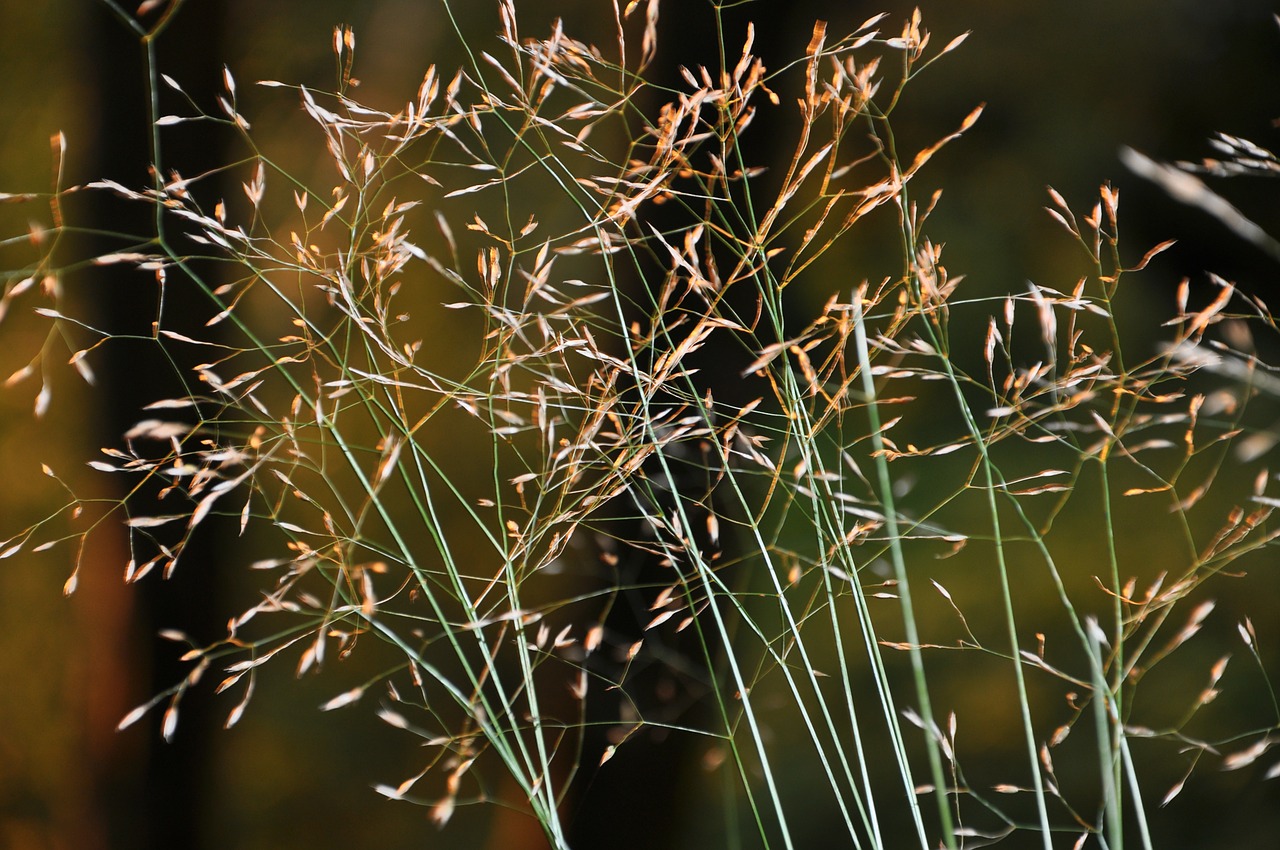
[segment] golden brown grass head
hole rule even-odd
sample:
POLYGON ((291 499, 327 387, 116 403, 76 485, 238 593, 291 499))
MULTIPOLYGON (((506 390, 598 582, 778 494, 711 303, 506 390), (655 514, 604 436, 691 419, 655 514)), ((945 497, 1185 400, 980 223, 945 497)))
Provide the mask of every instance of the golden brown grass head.
MULTIPOLYGON (((557 847, 584 772, 619 769, 617 755, 659 733, 696 739, 763 841, 790 847, 801 801, 788 777, 799 775, 850 844, 955 847, 1028 829, 1049 846, 1059 830, 1118 844, 1127 818, 1145 831, 1155 784, 1169 804, 1201 761, 1240 770, 1267 752, 1279 717, 1246 731, 1201 728, 1241 665, 1186 657, 1214 618, 1213 587, 1247 567, 1276 539, 1265 430, 1250 412, 1259 393, 1280 394, 1250 335, 1275 331, 1265 304, 1219 279, 1209 301, 1193 306, 1185 286, 1169 313, 1166 347, 1130 344, 1123 289, 1169 242, 1125 264, 1118 189, 1105 184, 1083 214, 1053 189, 1047 211, 1079 245, 1089 272, 987 298, 948 268, 928 221, 942 194, 923 184, 929 163, 979 121, 978 105, 946 136, 903 150, 892 118, 914 78, 965 38, 935 50, 918 10, 898 31, 881 30, 881 15, 840 36, 818 21, 801 56, 772 70, 753 51, 762 34, 749 27, 718 68, 681 67, 676 91, 646 81, 661 30, 658 1, 611 4, 615 43, 602 50, 559 21, 536 37, 504 0, 499 32, 454 73, 428 67, 417 90, 393 111, 357 101, 355 33, 335 28, 336 89, 262 82, 308 117, 325 169, 302 178, 259 140, 229 68, 215 109, 153 118, 160 129, 198 119, 232 127, 244 142, 235 201, 212 196, 213 175, 160 177, 150 186, 90 185, 159 210, 156 233, 93 261, 136 265, 158 293, 152 338, 158 352, 198 351, 182 396, 156 400, 91 466, 129 481, 133 497, 71 504, 90 513, 64 537, 82 549, 101 521, 124 522, 133 543, 125 581, 174 574, 202 525, 243 536, 258 594, 211 643, 183 636, 190 675, 123 719, 123 728, 163 704, 162 734, 172 736, 183 696, 208 674, 239 696, 226 725, 240 721, 265 670, 359 669, 362 679, 319 706, 325 711, 368 709, 425 746, 421 771, 379 793, 423 804, 440 827, 464 804, 497 797, 531 812, 557 847), (851 231, 875 224, 901 243, 894 274, 865 274, 843 247, 851 231), (204 339, 173 328, 162 304, 174 286, 205 294, 204 339), (1159 740, 1182 757, 1177 775, 1143 762, 1130 740, 1159 740), (778 162, 752 162, 752 134, 785 127, 778 162), (1175 717, 1143 702, 1147 689, 1182 701, 1175 717), (188 253, 223 260, 222 277, 206 278, 188 253), (1195 667, 1195 694, 1162 672, 1195 667), (1087 780, 1054 769, 1066 759, 1091 765, 1087 780), (966 758, 985 748, 1000 754, 967 775, 966 758)), ((1183 199, 1223 213, 1191 174, 1130 154, 1127 162, 1183 199)), ((36 284, 58 299, 51 250, 0 298, 0 315, 36 284)), ((1274 156, 1233 136, 1218 139, 1240 169, 1274 169, 1274 156)), ((6 540, 0 558, 42 547, 44 523, 6 540)), ((70 357, 77 368, 112 335, 100 334, 70 357)), ((1248 620, 1239 633, 1262 671, 1257 635, 1248 620)), ((65 188, 48 195, 56 235, 65 188)), ((39 372, 47 352, 12 381, 39 372)))

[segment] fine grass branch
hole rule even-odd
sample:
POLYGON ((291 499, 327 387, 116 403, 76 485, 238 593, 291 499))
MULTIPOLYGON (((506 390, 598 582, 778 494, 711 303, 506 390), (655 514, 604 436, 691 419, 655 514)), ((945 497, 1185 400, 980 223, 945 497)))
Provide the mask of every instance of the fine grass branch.
POLYGON ((1249 336, 1276 331, 1266 305, 1216 278, 1214 298, 1195 309, 1185 284, 1154 350, 1120 315, 1124 285, 1169 243, 1125 265, 1118 191, 1107 184, 1081 215, 1051 189, 1048 211, 1083 251, 1088 274, 990 297, 948 272, 928 221, 942 194, 925 186, 929 164, 979 120, 979 106, 943 137, 908 151, 894 119, 963 34, 937 49, 918 12, 893 31, 881 15, 837 37, 820 21, 794 60, 769 70, 754 52, 758 33, 719 31, 719 67, 681 68, 677 90, 649 82, 661 28, 657 2, 612 4, 607 50, 573 36, 570 21, 534 37, 508 0, 495 38, 475 39, 444 4, 466 60, 457 72, 428 67, 416 92, 393 112, 355 99, 355 32, 335 28, 336 87, 263 82, 277 109, 302 109, 313 135, 278 149, 254 130, 230 68, 216 105, 201 105, 155 64, 162 26, 137 32, 147 47, 155 183, 137 188, 110 181, 3 199, 50 206, 40 258, 6 278, 4 309, 44 281, 51 341, 11 383, 50 369, 57 339, 72 340, 74 366, 122 335, 78 321, 61 307, 57 242, 67 193, 104 190, 154 210, 155 229, 87 262, 131 264, 156 287, 151 342, 189 392, 154 402, 93 468, 129 481, 120 499, 85 500, 5 541, 2 558, 69 540, 81 551, 102 523, 123 522, 131 539, 126 581, 172 576, 200 526, 216 522, 272 556, 244 559, 259 601, 230 617, 225 636, 165 635, 188 644, 189 675, 124 718, 122 728, 163 707, 162 734, 174 735, 182 699, 209 674, 239 696, 226 725, 246 717, 257 676, 291 663, 297 677, 345 664, 361 682, 324 702, 322 711, 369 710, 425 747, 422 771, 378 791, 447 825, 459 805, 495 801, 530 814, 553 847, 569 847, 576 795, 625 748, 647 746, 652 732, 695 741, 738 846, 805 847, 815 806, 830 820, 824 841, 856 847, 970 847, 1025 832, 1041 846, 1151 846, 1152 824, 1203 762, 1240 770, 1267 753, 1280 717, 1251 619, 1238 628, 1270 696, 1265 723, 1226 729, 1199 722, 1224 686, 1224 655, 1172 720, 1143 700, 1205 671, 1187 645, 1208 623, 1222 576, 1247 569, 1278 535, 1252 398, 1275 382, 1249 336), (167 127, 197 121, 230 128, 242 146, 239 160, 195 178, 160 168, 167 127), (898 244, 891 274, 850 273, 849 234, 889 221, 898 244), (1156 565, 1134 553, 1125 528, 1158 523, 1173 541, 1156 565), (204 297, 203 340, 165 311, 175 287, 204 297), (980 759, 963 735, 997 718, 1009 728, 996 755, 980 759), (755 132, 789 140, 778 163, 755 162, 755 132), (1184 772, 1172 777, 1145 749, 1153 741, 1180 755, 1184 772), (160 114, 160 89, 184 98, 186 114, 160 114), (234 203, 213 194, 229 174, 241 182, 234 203), (328 157, 323 175, 301 169, 317 150, 328 157))

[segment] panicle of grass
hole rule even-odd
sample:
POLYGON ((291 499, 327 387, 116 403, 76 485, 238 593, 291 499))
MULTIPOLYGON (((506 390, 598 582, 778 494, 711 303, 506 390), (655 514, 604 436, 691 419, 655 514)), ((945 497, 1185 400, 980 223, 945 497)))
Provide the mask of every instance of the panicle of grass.
MULTIPOLYGON (((1121 847, 1130 822, 1149 847, 1152 789, 1131 739, 1162 739, 1193 754, 1164 803, 1181 792, 1197 763, 1239 733, 1193 738, 1193 723, 1225 687, 1225 658, 1176 722, 1148 724, 1135 693, 1205 627, 1214 609, 1205 586, 1275 541, 1267 472, 1205 533, 1217 490, 1270 447, 1248 413, 1252 396, 1280 386, 1250 345, 1246 326, 1275 331, 1266 306, 1222 279, 1197 310, 1183 288, 1168 345, 1146 356, 1125 343, 1122 282, 1171 244, 1159 243, 1131 267, 1121 262, 1119 191, 1106 184, 1084 215, 1051 189, 1048 212, 1082 247, 1089 273, 994 299, 969 296, 926 227, 941 193, 919 188, 929 163, 980 119, 979 105, 946 136, 913 150, 894 131, 909 83, 965 37, 933 50, 919 11, 888 36, 876 16, 843 37, 817 22, 802 56, 771 70, 754 54, 757 32, 720 32, 720 68, 684 68, 676 92, 646 81, 660 30, 657 1, 611 4, 617 45, 602 51, 559 22, 532 38, 512 2, 498 2, 502 32, 484 47, 456 27, 468 62, 453 74, 429 66, 417 91, 394 113, 354 99, 355 33, 335 28, 336 89, 263 81, 300 105, 332 167, 329 184, 291 172, 244 116, 230 68, 215 110, 187 98, 188 115, 156 115, 155 184, 140 188, 102 180, 89 188, 155 207, 157 230, 92 261, 135 265, 159 293, 151 340, 191 391, 156 403, 92 467, 130 479, 128 498, 72 501, 71 514, 94 508, 79 545, 104 521, 123 521, 132 541, 126 581, 173 574, 200 525, 266 532, 276 553, 247 565, 263 580, 259 602, 229 618, 225 637, 188 650, 189 676, 122 720, 123 727, 166 702, 162 731, 173 734, 182 697, 214 668, 241 694, 226 723, 241 721, 260 673, 293 658, 298 677, 336 664, 376 641, 397 659, 318 706, 323 711, 374 709, 385 722, 426 744, 423 770, 379 793, 426 806, 441 827, 463 802, 499 797, 502 776, 556 847, 567 847, 565 819, 582 772, 601 768, 650 729, 698 737, 725 778, 725 816, 762 846, 796 846, 801 802, 784 777, 800 767, 854 847, 955 846, 1029 830, 1046 849, 1060 830, 1121 847), (991 790, 966 778, 964 728, 976 720, 951 682, 970 660, 1004 662, 1021 758, 991 790), (163 128, 198 119, 234 128, 246 155, 217 174, 162 176, 163 128), (898 269, 880 278, 821 281, 842 239, 871 216, 897 222, 898 269), (1135 565, 1122 520, 1140 502, 1177 536, 1178 563, 1135 565), (1093 721, 1093 786, 1064 785, 1052 758, 1086 713, 1093 721), (789 121, 791 146, 776 177, 750 158, 749 135, 764 122, 789 121), (163 295, 179 285, 207 297, 206 339, 178 330, 163 295), (994 576, 998 593, 952 592, 929 573, 942 557, 994 576), (648 669, 662 669, 707 711, 695 721, 643 684, 648 669), (1085 582, 1064 567, 1083 526, 1102 549, 1104 565, 1085 582), (1058 609, 1032 628, 1020 584, 1048 586, 1058 609), (798 321, 794 293, 817 284, 835 291, 815 316, 798 321), (716 360, 731 364, 743 403, 705 374, 716 360), (205 196, 208 182, 240 178, 236 202, 205 196), (639 599, 643 622, 620 628, 610 613, 639 599)), ((5 284, 0 316, 40 280, 55 302, 50 339, 92 337, 70 360, 89 379, 84 355, 114 337, 63 314, 52 247, 5 284)), ((1274 170, 1274 156, 1234 136, 1217 141, 1237 172, 1274 170)), ((1280 720, 1272 692, 1273 721, 1222 765, 1236 769, 1263 755, 1280 720)), ((33 549, 52 518, 0 544, 0 559, 33 549)), ((11 381, 47 370, 50 344, 11 381)), ((47 196, 58 235, 63 187, 47 196)), ((1266 675, 1253 629, 1239 632, 1266 675)))

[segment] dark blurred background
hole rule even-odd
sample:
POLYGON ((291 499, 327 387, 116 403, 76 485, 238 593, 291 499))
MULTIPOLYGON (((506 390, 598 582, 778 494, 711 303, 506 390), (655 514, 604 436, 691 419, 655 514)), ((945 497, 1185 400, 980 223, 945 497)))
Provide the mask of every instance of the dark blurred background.
MULTIPOLYGON (((140 848, 537 847, 527 828, 493 826, 491 810, 461 811, 445 833, 437 833, 421 809, 383 801, 370 786, 396 782, 419 769, 411 745, 367 712, 321 714, 314 709, 335 691, 322 677, 293 681, 283 670, 265 678, 246 718, 232 731, 219 729, 232 701, 197 692, 188 698, 175 742, 163 744, 153 717, 117 734, 114 726, 128 710, 181 677, 180 646, 155 639, 157 629, 176 628, 210 641, 222 632, 239 574, 210 534, 174 580, 124 587, 125 539, 106 529, 94 537, 75 596, 63 598, 70 548, 0 562, 0 847, 14 850, 140 848)), ((954 129, 978 102, 988 105, 978 125, 931 163, 924 179, 947 190, 928 232, 947 244, 946 265, 988 294, 1021 290, 1028 279, 1062 288, 1082 273, 1078 250, 1042 210, 1049 184, 1082 210, 1105 180, 1121 187, 1124 239, 1133 260, 1158 240, 1179 239, 1142 279, 1140 295, 1163 315, 1182 275, 1202 288, 1209 269, 1264 297, 1274 294, 1278 265, 1198 211, 1178 205, 1122 168, 1116 151, 1127 144, 1157 159, 1194 159, 1209 154, 1206 137, 1220 130, 1274 146, 1280 107, 1280 31, 1265 0, 1083 0, 1073 3, 975 0, 922 5, 937 46, 970 29, 964 46, 913 84, 898 120, 898 134, 922 145, 954 129)), ((228 65, 241 85, 242 111, 275 144, 296 125, 297 100, 249 84, 266 78, 329 88, 334 80, 333 27, 345 23, 356 31, 360 99, 392 110, 413 94, 428 63, 449 69, 461 61, 456 36, 434 0, 190 0, 155 44, 160 69, 206 106, 221 92, 221 67, 228 65)), ((68 184, 107 177, 135 187, 147 181, 143 54, 136 35, 91 0, 0 1, 0 117, 0 192, 44 191, 51 184, 49 136, 66 133, 68 184)), ((54 406, 41 423, 29 415, 36 386, 29 382, 0 393, 0 511, 7 533, 55 510, 63 495, 38 465, 45 461, 83 492, 113 496, 110 482, 87 474, 83 462, 136 421, 138 407, 172 390, 163 373, 131 360, 127 347, 101 361, 100 384, 85 389, 68 369, 53 369, 54 406)), ((895 31, 914 4, 863 0, 758 0, 726 11, 733 42, 753 19, 765 64, 802 53, 817 17, 840 34, 880 10, 891 13, 881 29, 895 31)), ((72 303, 114 329, 151 316, 153 293, 111 270, 71 267, 63 280, 72 303)), ((707 0, 665 0, 656 69, 716 62, 707 0)), ((526 33, 544 33, 558 14, 582 40, 610 40, 611 16, 602 0, 516 0, 526 33)), ((1164 846, 1273 847, 1276 840, 1276 792, 1250 786, 1243 801, 1258 819, 1238 824, 1239 834, 1164 846)), ((226 161, 232 140, 196 127, 166 136, 166 164, 192 175, 226 161)), ((39 348, 45 327, 24 312, 0 324, 0 373, 10 374, 39 348)), ((1280 232, 1276 184, 1236 182, 1223 190, 1271 233, 1280 232)), ((75 201, 68 209, 87 228, 145 233, 146 222, 107 202, 75 201)), ((470 0, 454 9, 463 28, 481 40, 496 32, 496 15, 487 0, 470 0)), ((0 206, 5 237, 22 232, 47 209, 0 206)), ((58 248, 67 264, 113 243, 84 236, 58 248)), ((805 294, 817 304, 852 281, 836 281, 805 294)), ((615 846, 667 846, 659 835, 631 837, 615 846)), ((4 269, 30 261, 19 246, 5 249, 4 269)), ((611 803, 621 811, 637 805, 621 790, 611 803)), ((298 157, 324 156, 313 138, 298 157)), ((1174 823, 1194 824, 1196 812, 1174 813, 1174 823)))

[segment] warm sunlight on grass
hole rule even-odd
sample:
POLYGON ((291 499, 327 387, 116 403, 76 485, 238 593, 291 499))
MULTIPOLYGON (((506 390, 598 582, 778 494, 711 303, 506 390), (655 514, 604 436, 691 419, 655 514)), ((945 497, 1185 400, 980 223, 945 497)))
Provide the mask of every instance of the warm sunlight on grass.
MULTIPOLYGON (((1169 244, 1123 244, 1120 190, 1108 184, 1084 202, 1049 191, 1045 207, 1088 270, 990 295, 948 268, 929 215, 947 200, 926 175, 982 116, 975 101, 944 137, 907 144, 894 130, 916 82, 963 58, 963 33, 931 35, 918 12, 904 22, 877 15, 849 33, 816 22, 805 51, 771 68, 755 52, 769 32, 722 30, 721 67, 680 67, 675 90, 650 82, 662 28, 656 0, 601 6, 616 35, 609 45, 576 40, 573 19, 530 32, 507 0, 497 35, 457 31, 470 59, 461 70, 432 67, 393 111, 359 101, 356 32, 335 28, 333 89, 264 80, 274 110, 303 110, 310 128, 293 149, 260 139, 242 105, 249 83, 226 69, 216 103, 201 103, 152 66, 152 82, 186 110, 155 115, 154 184, 107 181, 20 198, 43 229, 27 267, 8 273, 0 308, 40 312, 50 335, 12 382, 38 382, 69 360, 85 373, 98 347, 138 343, 187 390, 150 403, 120 440, 89 462, 128 494, 70 497, 65 512, 6 533, 0 558, 41 551, 88 552, 109 526, 128 528, 127 583, 178 574, 211 527, 257 590, 212 643, 172 630, 190 674, 122 718, 122 729, 154 711, 171 738, 192 688, 226 691, 227 727, 252 716, 259 679, 334 675, 320 711, 376 713, 421 763, 376 790, 445 828, 460 807, 495 804, 532 816, 552 847, 566 848, 597 776, 629 769, 629 753, 679 739, 688 763, 678 778, 727 847, 973 847, 1010 836, 1023 847, 1148 846, 1164 805, 1266 757, 1280 720, 1266 670, 1268 598, 1238 624, 1214 615, 1219 583, 1254 570, 1276 537, 1271 421, 1253 400, 1280 387, 1257 351, 1273 346, 1275 324, 1265 302, 1216 277, 1209 299, 1186 285, 1165 303, 1137 303, 1126 288, 1169 244), (104 191, 155 211, 155 232, 125 236, 93 265, 128 265, 150 294, 150 334, 100 329, 63 301, 55 259, 69 195, 104 191), (164 158, 167 132, 198 121, 238 135, 241 154, 220 173, 186 174, 164 158), (886 235, 891 265, 878 271, 844 246, 866 227, 886 235), (1258 708, 1242 726, 1214 705, 1239 680, 1258 708), (756 133, 786 140, 781 162, 753 159, 756 133), (1231 633, 1229 653, 1197 649, 1207 627, 1231 633), (198 317, 169 306, 176 291, 201 293, 198 317)), ((1132 153, 1135 167, 1178 187, 1200 179, 1132 153)), ((1231 136, 1226 156, 1276 169, 1269 152, 1231 136)), ((58 399, 39 391, 35 415, 58 399)))

